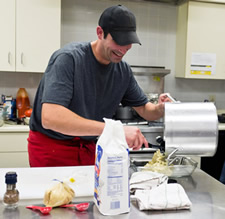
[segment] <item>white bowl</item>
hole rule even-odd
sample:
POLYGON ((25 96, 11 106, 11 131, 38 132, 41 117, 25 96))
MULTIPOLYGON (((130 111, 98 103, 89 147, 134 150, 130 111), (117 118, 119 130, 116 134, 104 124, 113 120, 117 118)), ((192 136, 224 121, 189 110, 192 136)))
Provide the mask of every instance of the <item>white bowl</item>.
POLYGON ((29 125, 30 117, 25 117, 24 120, 25 124, 28 125, 29 125))

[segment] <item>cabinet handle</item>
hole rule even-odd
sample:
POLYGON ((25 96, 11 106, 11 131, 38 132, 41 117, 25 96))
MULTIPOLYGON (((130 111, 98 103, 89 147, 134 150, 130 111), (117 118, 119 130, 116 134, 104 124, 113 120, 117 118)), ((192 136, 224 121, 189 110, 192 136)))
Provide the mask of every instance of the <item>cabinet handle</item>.
POLYGON ((24 62, 24 55, 25 54, 21 53, 21 63, 23 66, 24 62))
POLYGON ((8 63, 11 64, 11 54, 12 53, 8 52, 8 63))

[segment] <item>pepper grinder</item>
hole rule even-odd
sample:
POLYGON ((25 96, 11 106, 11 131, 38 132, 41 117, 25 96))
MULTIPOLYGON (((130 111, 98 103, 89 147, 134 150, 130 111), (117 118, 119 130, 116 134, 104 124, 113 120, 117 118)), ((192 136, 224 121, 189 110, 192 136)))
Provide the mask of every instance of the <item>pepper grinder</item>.
POLYGON ((17 189, 16 190, 17 176, 16 172, 7 172, 5 176, 6 190, 5 195, 4 193, 3 204, 7 207, 5 208, 10 208, 12 209, 17 208, 19 199, 19 193, 17 189))

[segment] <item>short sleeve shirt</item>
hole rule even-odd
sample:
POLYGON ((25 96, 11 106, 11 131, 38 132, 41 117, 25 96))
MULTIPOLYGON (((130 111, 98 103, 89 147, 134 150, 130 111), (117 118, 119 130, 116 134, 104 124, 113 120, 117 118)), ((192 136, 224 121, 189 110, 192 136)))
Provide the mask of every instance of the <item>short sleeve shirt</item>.
MULTIPOLYGON (((51 57, 48 66, 40 83, 35 98, 33 110, 30 122, 30 129, 34 131, 38 131, 46 135, 55 139, 66 140, 74 138, 76 136, 69 136, 50 130, 44 129, 41 123, 41 111, 43 103, 52 103, 61 105, 67 108, 73 112, 85 118, 99 121, 103 121, 103 118, 112 118, 120 103, 124 106, 140 106, 146 104, 148 100, 141 88, 138 85, 133 75, 131 68, 126 62, 122 61, 118 63, 111 63, 107 65, 100 64, 96 59, 93 53, 90 42, 82 43, 76 43, 74 42, 67 45, 63 48, 55 52, 51 57)), ((93 136, 83 136, 80 138, 89 139, 93 139, 93 136)))

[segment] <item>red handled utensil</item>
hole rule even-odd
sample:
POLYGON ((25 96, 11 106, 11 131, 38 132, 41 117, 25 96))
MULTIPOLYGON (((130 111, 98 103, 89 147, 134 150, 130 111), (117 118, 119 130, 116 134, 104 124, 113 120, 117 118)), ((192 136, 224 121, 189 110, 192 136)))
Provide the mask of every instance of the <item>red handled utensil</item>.
POLYGON ((49 214, 49 213, 52 209, 52 207, 44 207, 31 205, 30 206, 26 206, 26 208, 35 210, 39 210, 42 214, 49 214))
POLYGON ((84 211, 88 209, 89 207, 89 203, 81 203, 79 204, 67 204, 59 206, 61 207, 75 207, 76 210, 80 211, 84 211))

